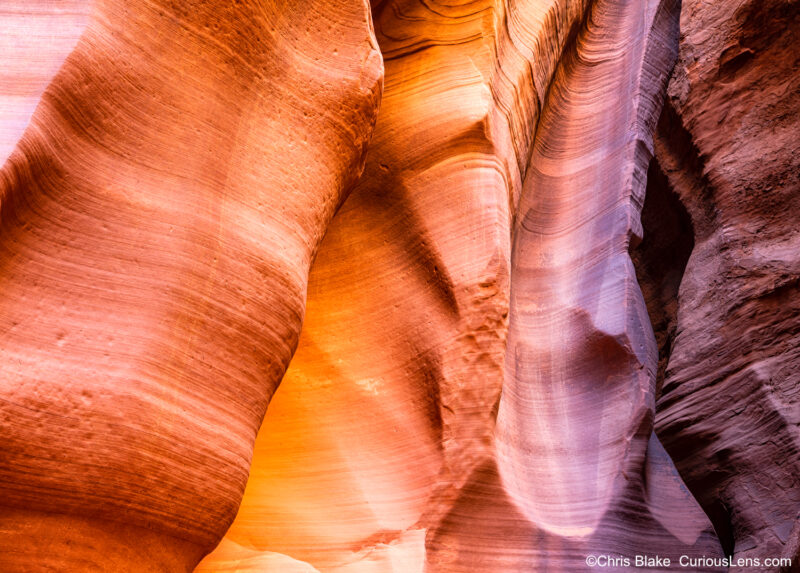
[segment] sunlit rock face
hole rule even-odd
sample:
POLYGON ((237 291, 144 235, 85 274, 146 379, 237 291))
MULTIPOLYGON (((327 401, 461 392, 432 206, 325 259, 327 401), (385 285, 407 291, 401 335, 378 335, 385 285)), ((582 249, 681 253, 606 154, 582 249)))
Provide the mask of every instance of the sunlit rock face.
POLYGON ((5 162, 26 128, 42 94, 76 44, 86 26, 89 12, 89 0, 64 0, 57 2, 22 0, 4 0, 0 5, 0 19, 3 31, 0 37, 0 163, 5 162))
POLYGON ((684 0, 681 24, 680 57, 669 88, 669 96, 656 139, 656 160, 671 190, 691 217, 694 245, 680 284, 674 337, 658 408, 657 431, 688 485, 712 519, 726 551, 739 557, 778 556, 797 557, 800 545, 798 476, 800 472, 800 245, 797 218, 800 208, 800 70, 800 3, 781 1, 708 3, 684 0))
POLYGON ((786 217, 798 208, 796 7, 786 2, 729 6, 667 0, 266 0, 0 1, 4 28, 0 96, 0 432, 0 570, 407 573, 584 571, 590 555, 603 556, 606 571, 629 571, 635 554, 661 557, 788 554, 798 545, 794 371, 798 315, 795 230, 786 217))

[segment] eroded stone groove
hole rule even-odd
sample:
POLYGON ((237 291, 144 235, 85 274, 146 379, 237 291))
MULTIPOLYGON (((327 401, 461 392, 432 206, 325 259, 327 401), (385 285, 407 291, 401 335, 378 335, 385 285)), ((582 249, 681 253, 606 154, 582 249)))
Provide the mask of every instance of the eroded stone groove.
POLYGON ((670 188, 669 183, 657 161, 653 158, 648 169, 646 194, 642 214, 643 239, 630 253, 656 339, 658 350, 658 367, 656 379, 656 399, 660 396, 668 361, 677 331, 678 293, 685 268, 694 246, 694 232, 689 215, 676 193, 670 188))

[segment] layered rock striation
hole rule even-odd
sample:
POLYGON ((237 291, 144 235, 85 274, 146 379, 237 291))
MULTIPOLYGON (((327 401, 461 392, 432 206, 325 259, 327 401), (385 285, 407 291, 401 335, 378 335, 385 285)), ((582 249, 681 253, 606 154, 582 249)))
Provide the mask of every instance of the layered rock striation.
POLYGON ((0 172, 0 371, 2 456, 0 460, 0 570, 13 571, 40 569, 128 571, 189 571, 217 544, 235 516, 247 479, 254 440, 269 400, 293 354, 301 326, 309 267, 330 219, 360 172, 380 99, 382 67, 366 3, 320 1, 316 3, 198 2, 123 2, 95 1, 79 41, 43 94, 29 126, 0 172))
MULTIPOLYGON (((634 557, 794 557, 800 542, 797 524, 797 234, 789 218, 798 206, 796 2, 732 3, 661 0, 333 0, 0 2, 7 28, 0 95, 0 297, 0 570, 457 573, 591 570, 590 556, 606 556, 606 570, 629 571, 634 557)), ((725 571, 709 562, 691 570, 725 571)))
MULTIPOLYGON (((579 570, 589 549, 661 548, 721 554, 707 518, 687 493, 652 432, 656 359, 645 308, 638 296, 627 247, 641 204, 651 136, 676 48, 677 7, 673 4, 475 3, 435 8, 419 2, 384 2, 373 5, 373 16, 386 67, 384 96, 364 175, 328 230, 311 275, 306 319, 298 351, 269 411, 257 445, 252 474, 239 514, 219 552, 208 557, 200 569, 212 571, 254 551, 289 554, 323 571, 524 570, 548 566, 579 570), (606 314, 598 330, 599 343, 555 379, 512 381, 530 371, 507 363, 511 348, 522 353, 539 325, 541 342, 549 343, 548 328, 564 329, 563 323, 539 316, 507 337, 509 311, 525 315, 525 297, 542 299, 525 266, 532 259, 544 259, 541 282, 575 283, 577 315, 606 314), (552 249, 577 255, 565 264, 525 252, 512 258, 512 242, 523 251, 533 201, 547 200, 548 185, 537 172, 549 160, 551 176, 564 173, 561 204, 550 205, 542 219, 559 227, 582 221, 569 205, 581 205, 577 191, 593 198, 583 209, 595 235, 567 234, 552 249), (525 425, 532 413, 522 388, 538 386, 542 403, 560 411, 565 398, 555 394, 563 384, 573 385, 583 368, 587 390, 572 403, 575 410, 549 422, 551 433, 525 425), (542 461, 531 442, 570 452, 545 464, 551 470, 580 480, 566 484, 556 476, 530 476, 529 464, 542 461), (617 454, 598 453, 594 426, 579 414, 595 408, 598 392, 612 402, 589 416, 607 432, 604 446, 617 454), (499 473, 494 443, 496 405, 500 403, 503 452, 499 473), (597 269, 605 267, 611 280, 599 305, 597 269), (579 249, 584 245, 604 255, 586 269, 579 249), (573 101, 584 85, 597 85, 594 99, 573 101), (563 510, 577 505, 592 515, 588 522, 563 510), (548 516, 529 509, 537 504, 552 505, 548 516), (592 218, 597 211, 612 211, 599 225, 592 218), (560 144, 565 151, 549 159, 549 148, 560 144), (561 526, 548 520, 556 513, 568 522, 561 526), (591 371, 607 361, 610 372, 591 371), (573 139, 559 139, 575 125, 573 139), (582 438, 569 430, 584 427, 582 438), (517 535, 501 537, 510 526, 517 535)), ((593 328, 578 319, 573 338, 551 352, 562 358, 578 352, 593 328)))
MULTIPOLYGON (((738 558, 778 557, 798 559, 800 496, 798 485, 800 403, 798 399, 800 332, 800 236, 796 222, 800 207, 800 53, 796 47, 800 32, 800 4, 778 1, 709 4, 684 0, 680 53, 655 141, 657 168, 663 172, 668 189, 690 216, 694 246, 682 272, 669 357, 658 407, 657 431, 696 498, 711 517, 725 550, 738 558)), ((771 566, 754 570, 775 571, 771 566)))

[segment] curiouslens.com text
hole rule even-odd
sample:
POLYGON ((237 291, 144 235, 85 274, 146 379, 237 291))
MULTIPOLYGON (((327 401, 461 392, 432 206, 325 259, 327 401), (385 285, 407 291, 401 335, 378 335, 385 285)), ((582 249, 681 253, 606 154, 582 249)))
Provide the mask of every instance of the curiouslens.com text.
POLYGON ((644 555, 626 556, 597 554, 599 555, 588 555, 585 560, 587 566, 595 568, 616 568, 620 567, 657 569, 688 568, 694 569, 701 568, 734 567, 790 567, 793 559, 784 557, 725 557, 689 556, 683 555, 676 559, 654 555, 644 555))

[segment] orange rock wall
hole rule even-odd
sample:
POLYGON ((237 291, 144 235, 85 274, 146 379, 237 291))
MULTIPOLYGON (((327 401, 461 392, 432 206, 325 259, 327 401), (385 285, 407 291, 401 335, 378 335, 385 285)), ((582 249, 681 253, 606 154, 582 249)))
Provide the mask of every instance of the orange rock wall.
POLYGON ((323 1, 316 3, 121 2, 111 0, 94 3, 82 36, 44 93, 28 127, 0 172, 0 302, 2 421, 0 570, 28 570, 36 564, 67 570, 189 570, 217 544, 235 516, 247 479, 255 437, 269 400, 293 354, 301 326, 309 266, 330 219, 362 167, 381 93, 382 65, 365 3, 323 1))

